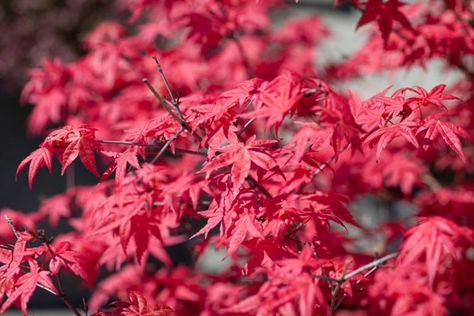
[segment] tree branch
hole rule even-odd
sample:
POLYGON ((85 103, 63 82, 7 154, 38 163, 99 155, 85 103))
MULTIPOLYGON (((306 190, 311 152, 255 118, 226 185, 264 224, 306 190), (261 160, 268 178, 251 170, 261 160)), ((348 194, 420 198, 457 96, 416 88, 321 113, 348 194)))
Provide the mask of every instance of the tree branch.
POLYGON ((146 78, 144 78, 143 81, 148 88, 163 107, 172 117, 175 121, 179 123, 182 127, 192 135, 196 137, 200 142, 202 139, 198 134, 194 133, 188 125, 184 118, 185 117, 181 117, 182 115, 180 110, 179 112, 179 108, 177 105, 175 110, 179 113, 176 115, 175 111, 172 109, 168 103, 168 101, 161 97, 159 93, 157 92, 146 78))
MULTIPOLYGON (((69 309, 73 312, 75 316, 82 316, 75 306, 69 301, 66 295, 63 290, 61 275, 59 273, 55 276, 57 281, 58 293, 47 287, 37 283, 36 286, 43 289, 56 296, 60 298, 69 309)), ((32 235, 37 239, 44 243, 47 247, 48 250, 53 257, 56 256, 50 245, 48 241, 43 236, 39 236, 33 233, 32 235)), ((14 226, 13 221, 5 214, 5 218, 12 231, 17 240, 20 236, 18 232, 14 226)))
MULTIPOLYGON (((55 276, 58 290, 57 297, 59 297, 75 316, 82 316, 78 309, 70 302, 64 290, 62 278, 60 273, 58 272, 55 276)), ((45 244, 52 257, 55 257, 56 255, 54 251, 51 247, 50 242, 46 240, 44 236, 38 236, 35 234, 36 238, 45 244)))
MULTIPOLYGON (((151 145, 143 144, 129 141, 125 141, 105 140, 97 140, 98 143, 106 144, 110 144, 123 145, 130 146, 149 147, 153 147, 157 145, 151 145)), ((206 154, 201 152, 188 149, 180 148, 176 148, 173 150, 180 152, 185 153, 202 156, 206 156, 206 154)), ((147 154, 152 154, 157 152, 154 152, 148 151, 147 154)))
POLYGON ((150 83, 147 78, 144 78, 143 81, 148 88, 159 102, 162 107, 179 123, 182 125, 186 123, 179 117, 176 114, 165 99, 158 93, 150 83))
MULTIPOLYGON (((331 309, 331 313, 334 313, 336 309, 337 298, 342 285, 345 282, 337 282, 336 286, 332 292, 331 295, 331 304, 330 302, 331 309)), ((347 271, 348 267, 348 263, 347 260, 344 266, 341 279, 343 279, 347 271)))
POLYGON ((341 281, 344 282, 364 271, 370 269, 374 267, 379 267, 384 263, 392 259, 396 258, 399 254, 398 252, 394 252, 383 257, 375 260, 347 274, 341 281))
POLYGON ((174 95, 171 90, 169 83, 159 62, 156 56, 154 56, 152 57, 156 64, 159 72, 167 90, 169 95, 171 99, 172 104, 175 105, 177 104, 177 100, 174 97, 174 95))
POLYGON ((230 37, 234 43, 235 43, 241 57, 241 59, 244 64, 246 71, 248 79, 253 78, 254 76, 254 72, 248 57, 237 34, 234 32, 230 37))
POLYGON ((398 252, 394 252, 378 259, 374 260, 369 263, 358 268, 349 273, 344 275, 340 278, 331 278, 325 275, 313 275, 313 277, 327 281, 341 283, 345 282, 364 271, 370 269, 374 268, 378 268, 384 263, 392 259, 396 258, 399 254, 398 252))
POLYGON ((10 227, 10 228, 12 231, 16 239, 18 239, 20 236, 18 232, 14 226, 13 221, 7 216, 9 215, 4 215, 5 219, 10 227))
POLYGON ((172 142, 178 138, 180 134, 184 131, 184 127, 181 127, 179 131, 177 132, 169 139, 167 141, 160 150, 156 156, 152 159, 151 164, 154 164, 167 149, 171 144, 172 142))
MULTIPOLYGON (((202 139, 200 136, 192 132, 182 114, 178 116, 171 108, 166 100, 160 96, 161 95, 157 92, 146 78, 144 78, 143 81, 159 102, 172 117, 174 119, 180 124, 182 128, 171 138, 168 140, 151 162, 152 163, 156 162, 163 153, 176 138, 185 130, 186 130, 196 137, 200 142, 202 139)), ((248 175, 246 179, 250 186, 257 189, 268 198, 272 199, 272 196, 264 187, 259 184, 257 180, 250 175, 248 175)), ((161 67, 156 57, 154 59, 157 64, 160 73, 166 85, 171 97, 175 100, 172 96, 171 90, 161 67)), ((181 113, 177 104, 175 110, 179 113, 181 113)), ((240 43, 233 35, 232 39, 236 40, 236 42, 240 43)), ((242 50, 243 53, 243 48, 239 45, 242 50)))
POLYGON ((177 98, 176 98, 172 92, 171 88, 162 68, 156 56, 154 56, 153 59, 155 62, 157 66, 159 72, 167 90, 171 100, 171 102, 173 106, 177 112, 182 122, 183 120, 184 122, 184 117, 179 107, 179 103, 177 98))

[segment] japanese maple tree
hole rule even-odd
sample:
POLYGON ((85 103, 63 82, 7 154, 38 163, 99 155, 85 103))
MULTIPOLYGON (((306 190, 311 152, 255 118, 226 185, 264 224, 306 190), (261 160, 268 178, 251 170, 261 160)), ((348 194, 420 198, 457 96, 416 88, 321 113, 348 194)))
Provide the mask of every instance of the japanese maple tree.
POLYGON ((36 213, 25 214, 9 209, 2 210, 5 220, 1 234, 6 241, 0 249, 0 314, 16 304, 26 316, 28 301, 35 291, 45 290, 59 297, 74 315, 324 315, 354 313, 365 315, 424 315, 471 314, 474 310, 474 185, 472 181, 474 153, 472 142, 474 135, 474 6, 468 1, 419 0, 408 4, 397 0, 349 1, 362 14, 357 25, 369 34, 365 45, 343 60, 315 66, 321 42, 332 33, 317 16, 290 18, 277 28, 271 18, 273 12, 286 9, 287 3, 277 0, 134 0, 118 2, 130 11, 129 21, 101 23, 83 39, 87 53, 72 63, 47 58, 41 67, 30 71, 31 79, 23 89, 22 100, 34 105, 28 124, 29 132, 46 136, 38 148, 18 164, 17 176, 26 171, 30 188, 39 169, 46 167, 51 172, 58 162, 63 174, 78 162, 97 177, 97 186, 70 186, 65 193, 42 200, 36 213), (433 87, 411 86, 384 90, 365 100, 358 92, 341 87, 352 79, 384 71, 422 67, 433 60, 443 61, 446 71, 457 72, 457 82, 446 86, 442 81, 433 87), (416 210, 409 218, 383 221, 374 227, 364 226, 352 212, 355 200, 368 196, 387 201, 403 201, 416 210), (62 274, 72 273, 93 292, 86 306, 75 306, 62 286, 62 274), (223 249, 231 263, 217 274, 201 270, 194 264, 212 248, 223 249), (169 246, 186 242, 193 257, 193 265, 176 265, 168 254, 169 246), (377 248, 354 246, 361 237, 377 234, 384 240, 377 248), (60 220, 69 223, 70 232, 52 236, 45 227, 55 227, 60 220), (358 239, 348 232, 359 231, 358 239))

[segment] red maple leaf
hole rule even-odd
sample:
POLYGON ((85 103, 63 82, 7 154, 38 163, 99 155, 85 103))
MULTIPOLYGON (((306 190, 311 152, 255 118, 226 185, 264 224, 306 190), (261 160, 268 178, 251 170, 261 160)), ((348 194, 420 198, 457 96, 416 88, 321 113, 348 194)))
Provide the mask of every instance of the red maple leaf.
POLYGON ((39 168, 43 166, 47 167, 50 174, 52 170, 52 153, 49 148, 42 146, 34 151, 21 162, 18 167, 16 171, 16 177, 20 173, 23 167, 24 169, 29 162, 30 164, 28 175, 28 183, 31 190, 32 187, 33 179, 37 173, 39 168))
POLYGON ((267 118, 266 125, 266 129, 275 126, 277 131, 285 116, 289 113, 294 113, 297 108, 298 102, 303 96, 301 81, 299 77, 290 72, 287 71, 282 74, 271 81, 265 83, 260 86, 261 91, 258 95, 259 102, 256 111, 246 113, 240 116, 246 118, 257 118, 261 117, 267 118))
MULTIPOLYGON (((440 116, 439 115, 434 115, 426 120, 423 125, 419 127, 416 133, 418 134, 423 132, 425 133, 424 137, 430 141, 434 141, 440 134, 444 141, 455 153, 459 155, 463 162, 466 163, 466 157, 465 157, 461 142, 458 135, 467 140, 473 141, 472 139, 467 131, 460 127, 450 122, 442 121, 436 118, 440 116)), ((424 148, 427 146, 425 144, 424 148)))
POLYGON ((169 307, 165 305, 149 306, 146 299, 140 293, 136 292, 130 292, 129 294, 130 306, 123 309, 122 314, 124 316, 174 316, 175 312, 169 307))
POLYGON ((287 145, 289 148, 294 147, 295 157, 296 160, 300 161, 311 146, 311 151, 316 151, 325 148, 329 146, 333 133, 333 129, 329 128, 323 128, 319 125, 315 123, 301 123, 302 127, 295 133, 287 145))
POLYGON ((382 34, 385 43, 386 43, 392 30, 394 20, 399 22, 403 26, 411 31, 413 29, 410 23, 405 15, 398 9, 406 4, 398 0, 390 0, 386 1, 380 0, 368 0, 366 4, 362 15, 357 25, 357 29, 358 28, 373 21, 376 21, 382 34))
POLYGON ((453 222, 447 219, 440 217, 435 216, 424 218, 420 224, 406 232, 406 239, 402 245, 400 254, 398 261, 402 264, 412 264, 421 261, 426 263, 426 268, 429 280, 429 285, 432 287, 436 276, 442 269, 449 269, 450 265, 450 259, 458 260, 462 260, 461 252, 458 248, 461 241, 467 241, 467 245, 473 245, 474 241, 474 235, 472 230, 457 225, 453 222))
POLYGON ((78 157, 79 157, 84 166, 94 174, 94 175, 99 176, 96 167, 96 162, 94 152, 100 150, 101 148, 100 144, 96 142, 93 130, 89 129, 80 129, 67 134, 66 139, 68 144, 63 153, 61 163, 62 164, 61 175, 63 175, 67 167, 78 157))
POLYGON ((418 126, 418 124, 414 122, 403 122, 396 124, 379 129, 371 134, 366 140, 365 142, 372 146, 377 142, 377 146, 376 155, 378 161, 383 149, 387 147, 390 142, 396 137, 401 136, 410 143, 417 148, 419 147, 418 141, 417 141, 414 133, 413 128, 418 126))
POLYGON ((134 195, 132 196, 122 197, 122 201, 111 210, 108 214, 108 218, 102 219, 105 223, 95 231, 95 234, 102 234, 114 231, 118 232, 124 253, 128 253, 127 250, 131 240, 135 246, 135 255, 138 262, 142 262, 145 253, 148 249, 150 237, 155 236, 158 240, 162 240, 160 228, 157 221, 160 220, 154 216, 149 208, 153 204, 152 195, 142 195, 140 196, 134 195))
POLYGON ((421 87, 402 89, 403 92, 408 90, 413 92, 417 94, 417 96, 411 97, 406 100, 407 104, 411 104, 413 103, 419 106, 434 105, 442 109, 447 110, 446 106, 440 101, 453 100, 460 100, 457 97, 450 94, 444 93, 446 86, 447 85, 441 84, 434 87, 428 92, 421 87))
POLYGON ((135 150, 127 150, 127 151, 120 153, 114 158, 114 162, 108 167, 101 177, 102 180, 106 178, 115 170, 115 179, 116 183, 120 183, 124 179, 127 172, 127 164, 135 168, 135 169, 139 169, 140 165, 137 158, 137 154, 135 150))
POLYGON ((222 148, 218 149, 221 153, 207 163, 201 170, 201 172, 208 172, 231 165, 232 165, 231 172, 234 188, 239 189, 249 174, 252 163, 265 170, 271 169, 276 163, 273 157, 265 151, 263 149, 273 145, 279 141, 272 140, 256 140, 256 136, 253 136, 244 143, 236 143, 230 144, 222 148))
POLYGON ((29 300, 36 288, 38 284, 46 288, 54 293, 58 293, 54 285, 49 277, 50 273, 49 271, 41 271, 36 261, 32 260, 28 260, 29 272, 22 275, 15 281, 14 290, 3 303, 0 309, 0 313, 2 314, 14 303, 19 299, 20 305, 22 311, 25 316, 27 315, 27 304, 29 300))
POLYGON ((231 234, 229 242, 228 253, 231 256, 236 253, 237 249, 242 243, 245 239, 247 235, 254 237, 263 239, 263 235, 261 227, 258 226, 254 218, 251 218, 250 214, 245 214, 238 219, 235 223, 235 227, 231 234))
POLYGON ((98 272, 98 266, 93 257, 87 254, 83 254, 76 251, 72 249, 71 243, 67 241, 63 241, 52 247, 54 255, 50 262, 50 270, 54 276, 59 273, 61 266, 64 266, 89 284, 93 284, 93 280, 94 280, 98 272))

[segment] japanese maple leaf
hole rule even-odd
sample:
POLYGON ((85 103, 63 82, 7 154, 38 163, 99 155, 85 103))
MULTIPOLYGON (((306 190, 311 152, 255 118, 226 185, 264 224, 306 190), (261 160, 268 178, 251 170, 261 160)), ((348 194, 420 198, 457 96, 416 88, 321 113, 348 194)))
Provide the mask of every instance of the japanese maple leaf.
POLYGON ((428 92, 421 87, 403 89, 404 91, 408 90, 413 92, 417 94, 417 96, 411 97, 406 101, 409 104, 414 103, 420 106, 434 105, 442 109, 447 110, 446 106, 440 101, 449 100, 459 100, 459 98, 450 94, 443 93, 447 85, 441 84, 434 87, 428 92))
POLYGON ((64 148, 63 152, 59 152, 61 157, 60 161, 62 166, 61 174, 63 175, 67 167, 78 157, 79 157, 84 166, 97 176, 96 163, 94 154, 94 150, 100 152, 102 149, 101 145, 95 140, 95 130, 84 125, 79 127, 71 126, 65 126, 50 133, 40 147, 46 147, 51 150, 60 150, 64 148))
POLYGON ((390 0, 386 1, 382 0, 368 0, 365 6, 365 9, 357 25, 357 29, 358 28, 373 21, 376 21, 382 34, 385 43, 386 43, 392 30, 394 20, 398 21, 401 25, 408 29, 412 30, 413 29, 410 23, 405 15, 398 9, 406 4, 398 0, 390 0))
MULTIPOLYGON (((265 315, 285 315, 289 307, 294 311, 299 310, 298 315, 302 315, 307 316, 320 314, 325 315, 328 311, 328 307, 322 291, 318 284, 320 281, 305 273, 299 273, 297 274, 277 268, 275 272, 273 269, 268 271, 268 280, 260 286, 258 293, 248 297, 236 304, 223 310, 223 312, 230 313, 239 313, 265 315)), ((291 315, 296 315, 296 313, 291 313, 291 315)))
POLYGON ((393 269, 381 269, 376 272, 373 283, 369 288, 369 295, 375 303, 373 307, 377 307, 371 313, 375 315, 449 315, 446 304, 444 293, 438 289, 434 289, 426 284, 426 272, 423 268, 423 264, 414 264, 410 265, 400 265, 393 269))
POLYGON ((155 236, 158 240, 162 240, 160 229, 157 222, 158 218, 152 214, 148 206, 153 204, 152 196, 145 194, 141 196, 131 197, 134 200, 118 207, 114 210, 112 218, 107 218, 108 222, 104 225, 95 231, 95 234, 103 234, 112 231, 117 230, 124 253, 126 253, 131 240, 132 240, 135 246, 135 255, 138 262, 141 262, 145 253, 148 249, 149 242, 151 235, 155 236))
POLYGON ((135 169, 139 169, 140 165, 138 161, 136 151, 132 150, 128 150, 119 154, 115 157, 113 162, 102 175, 101 179, 106 179, 115 169, 115 179, 116 183, 120 183, 124 179, 127 172, 127 164, 135 168, 135 169))
POLYGON ((322 128, 318 124, 314 123, 301 123, 302 127, 298 130, 288 143, 289 148, 290 147, 294 146, 295 158, 296 160, 300 161, 303 157, 310 146, 313 151, 324 148, 329 146, 333 133, 333 129, 329 128, 322 128))
POLYGON ((235 227, 231 235, 229 243, 228 254, 231 255, 235 254, 238 248, 242 243, 245 239, 247 235, 254 237, 263 239, 263 234, 261 228, 258 227, 258 224, 254 218, 251 218, 250 214, 246 214, 241 217, 235 222, 235 227))
POLYGON ((256 140, 256 136, 252 136, 244 143, 233 143, 219 149, 221 153, 209 161, 201 170, 201 172, 208 172, 231 165, 232 165, 231 172, 234 188, 236 189, 240 188, 249 174, 252 163, 265 170, 271 169, 276 163, 273 157, 261 149, 263 149, 278 142, 274 140, 256 140))
POLYGON ((419 147, 418 141, 416 139, 415 135, 412 130, 412 128, 418 126, 415 122, 403 122, 396 124, 379 129, 371 134, 366 140, 365 142, 372 146, 374 144, 377 142, 377 146, 376 155, 378 161, 383 150, 395 137, 401 136, 410 143, 417 148, 419 147))
MULTIPOLYGON (((428 170, 419 159, 410 155, 404 155, 401 153, 393 153, 387 152, 387 154, 382 155, 381 163, 374 167, 378 170, 382 169, 381 173, 387 186, 399 186, 402 192, 408 195, 412 190, 416 183, 422 183, 421 176, 428 170)), ((370 172, 375 173, 373 169, 370 172)))
POLYGON ((17 279, 15 283, 13 292, 9 296, 2 305, 0 309, 0 314, 3 314, 18 298, 20 301, 20 307, 24 315, 27 315, 27 304, 29 300, 36 288, 38 284, 54 293, 58 293, 49 276, 51 272, 47 271, 41 271, 39 267, 37 262, 33 260, 28 260, 29 269, 30 271, 24 274, 17 279))
POLYGON ((174 311, 169 307, 164 305, 154 306, 149 306, 146 298, 137 292, 130 292, 129 295, 130 305, 122 310, 121 315, 126 316, 172 316, 176 315, 174 311))
POLYGON ((94 134, 92 130, 88 130, 83 133, 81 132, 77 133, 73 136, 68 136, 69 143, 63 153, 61 162, 62 166, 61 175, 63 175, 66 169, 78 156, 85 167, 95 175, 99 177, 96 167, 96 162, 94 154, 94 150, 98 151, 102 147, 96 142, 94 134))
POLYGON ((423 219, 421 223, 409 230, 406 234, 406 239, 402 245, 400 255, 398 259, 401 264, 410 264, 418 262, 420 260, 425 262, 430 286, 433 286, 434 281, 437 274, 441 268, 449 268, 450 264, 447 258, 451 258, 455 260, 462 260, 462 251, 459 250, 459 242, 463 240, 472 246, 474 242, 474 235, 472 230, 457 225, 453 222, 447 219, 440 217, 435 216, 423 219))
MULTIPOLYGON (((458 135, 467 140, 473 141, 472 139, 467 131, 460 127, 450 122, 442 121, 438 119, 439 115, 433 115, 432 117, 428 118, 422 126, 417 130, 417 134, 424 132, 425 134, 425 138, 433 142, 440 134, 444 141, 455 153, 459 155, 463 162, 466 163, 466 157, 465 157, 461 142, 458 135)), ((426 148, 427 144, 423 147, 426 148)))
POLYGON ((63 241, 52 247, 54 255, 50 262, 50 271, 55 275, 59 273, 61 266, 64 266, 89 284, 93 285, 92 284, 98 272, 98 266, 93 257, 86 254, 82 254, 72 249, 71 243, 67 241, 63 241))
POLYGON ((3 253, 0 257, 0 262, 4 263, 4 265, 0 267, 1 276, 7 279, 12 277, 16 275, 21 271, 20 267, 25 258, 26 250, 27 240, 24 235, 20 235, 20 237, 16 241, 14 246, 13 251, 7 251, 3 253))
POLYGON ((28 174, 28 183, 31 190, 32 187, 33 179, 37 173, 39 168, 45 165, 51 174, 52 168, 52 151, 48 148, 42 146, 34 151, 21 162, 18 167, 16 171, 16 177, 20 173, 23 168, 25 168, 28 163, 30 164, 28 174))
POLYGON ((205 239, 207 239, 207 237, 210 231, 224 220, 224 213, 216 210, 217 207, 213 208, 210 207, 210 209, 205 211, 199 212, 200 215, 208 219, 207 224, 196 233, 192 236, 189 238, 191 239, 197 236, 204 234, 205 239))
POLYGON ((36 104, 28 120, 29 131, 35 134, 39 134, 44 131, 48 123, 58 123, 61 119, 65 108, 68 102, 68 93, 65 86, 70 79, 71 73, 69 65, 64 64, 58 59, 45 59, 42 63, 42 68, 32 69, 30 72, 31 80, 25 86, 22 92, 21 97, 22 101, 36 104))
POLYGON ((346 207, 347 200, 342 194, 333 193, 315 192, 317 193, 307 195, 303 198, 306 200, 311 200, 316 202, 315 209, 327 209, 331 211, 337 218, 353 225, 357 227, 361 227, 355 220, 352 215, 346 207))
POLYGON ((227 91, 221 94, 220 98, 223 104, 236 104, 241 106, 244 105, 249 98, 258 92, 258 88, 262 85, 262 80, 257 78, 253 78, 255 79, 248 80, 241 83, 235 88, 227 91))
POLYGON ((285 72, 270 82, 262 84, 260 88, 261 92, 258 96, 259 101, 258 108, 254 111, 240 116, 244 118, 250 118, 263 117, 267 118, 266 129, 275 126, 277 131, 280 125, 287 114, 295 112, 299 101, 303 97, 302 86, 299 77, 289 72, 285 72))

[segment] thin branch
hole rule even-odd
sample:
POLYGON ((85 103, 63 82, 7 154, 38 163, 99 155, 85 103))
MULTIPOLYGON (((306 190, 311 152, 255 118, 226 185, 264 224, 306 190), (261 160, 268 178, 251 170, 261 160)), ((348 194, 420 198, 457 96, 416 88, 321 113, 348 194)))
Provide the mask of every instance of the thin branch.
MULTIPOLYGON (((103 140, 97 140, 98 143, 106 144, 110 144, 123 145, 130 146, 149 147, 154 147, 157 145, 150 145, 133 142, 127 141, 104 140, 103 140)), ((185 153, 202 156, 206 156, 206 153, 201 152, 193 150, 181 148, 176 148, 173 150, 180 152, 185 153)), ((154 152, 148 151, 147 154, 152 154, 157 152, 154 152)))
POLYGON ((342 303, 346 297, 348 295, 345 293, 343 293, 341 297, 336 303, 334 307, 334 311, 336 311, 342 303))
MULTIPOLYGON (((55 275, 58 291, 57 295, 72 312, 75 316, 82 316, 78 309, 70 302, 63 288, 63 282, 60 272, 55 275)), ((55 257, 56 255, 50 244, 44 237, 45 236, 37 236, 37 238, 45 244, 47 248, 51 255, 51 256, 55 257)))
POLYGON ((208 155, 205 153, 193 150, 186 149, 180 148, 176 148, 173 150, 180 152, 189 154, 202 156, 205 157, 208 155))
POLYGON ((326 275, 313 275, 312 277, 316 279, 320 279, 328 282, 338 282, 341 280, 334 278, 332 278, 326 275))
MULTIPOLYGON (((183 116, 177 116, 173 110, 169 106, 165 99, 162 98, 159 94, 153 87, 145 77, 143 81, 159 102, 168 112, 182 127, 173 137, 168 140, 151 162, 152 163, 156 162, 158 159, 174 140, 185 130, 186 130, 196 137, 200 142, 202 139, 199 135, 192 132, 183 116)), ((258 183, 256 179, 249 175, 246 179, 252 187, 257 188, 263 194, 268 198, 272 198, 272 195, 264 188, 258 183)), ((161 66, 159 66, 160 73, 164 79, 166 85, 168 85, 165 77, 162 71, 161 66)), ((237 42, 235 43, 240 43, 236 38, 232 37, 237 42)), ((178 106, 175 110, 180 113, 178 106)), ((170 97, 171 95, 171 89, 169 89, 170 97)), ((159 65, 158 61, 154 60, 158 63, 156 64, 159 65)), ((243 53, 243 47, 242 50, 243 53)))
POLYGON ((236 45, 242 60, 246 69, 247 77, 249 78, 253 78, 254 76, 254 72, 248 57, 237 34, 233 33, 230 37, 234 42, 236 45))
MULTIPOLYGON (((336 309, 337 298, 343 282, 337 282, 335 289, 332 291, 331 296, 331 304, 330 302, 331 308, 331 313, 334 313, 336 309)), ((344 277, 347 271, 349 264, 349 263, 347 260, 344 266, 342 274, 341 279, 344 279, 344 277)))
POLYGON ((159 72, 167 90, 171 100, 171 102, 173 106, 177 112, 182 122, 183 121, 184 123, 184 116, 181 110, 180 110, 178 98, 173 94, 169 83, 164 73, 163 69, 156 56, 154 56, 153 59, 155 62, 157 66, 159 72))
POLYGON ((322 89, 319 87, 315 88, 311 88, 304 91, 303 95, 304 97, 308 97, 320 91, 322 89))
POLYGON ((177 132, 169 139, 167 141, 160 150, 156 156, 152 159, 151 164, 154 164, 168 148, 174 140, 176 140, 179 136, 184 130, 184 129, 183 125, 178 132, 177 132))
POLYGON ((373 261, 356 269, 351 272, 346 274, 347 264, 345 265, 341 278, 332 278, 326 275, 313 275, 314 278, 323 280, 328 282, 331 289, 331 314, 333 314, 342 303, 345 298, 344 294, 338 301, 337 297, 343 283, 349 280, 355 276, 367 270, 370 270, 364 274, 365 277, 371 274, 383 264, 387 261, 392 259, 398 256, 398 252, 395 252, 373 261), (335 287, 332 286, 332 283, 336 283, 335 287))
POLYGON ((130 146, 136 146, 145 147, 150 146, 145 144, 135 142, 127 141, 108 140, 97 140, 98 143, 107 144, 125 145, 130 146))
POLYGON ((69 189, 75 187, 76 181, 76 174, 75 170, 76 170, 75 164, 71 164, 70 169, 69 167, 66 171, 66 188, 69 189))
MULTIPOLYGON (((159 93, 157 92, 146 78, 144 78, 143 81, 148 88, 153 94, 159 102, 165 109, 173 118, 177 122, 187 131, 192 135, 196 137, 200 142, 202 139, 198 134, 194 133, 188 125, 186 121, 182 115, 183 114, 180 114, 176 115, 176 114, 173 110, 168 103, 168 101, 161 97, 159 93)), ((177 106, 176 110, 180 113, 179 108, 177 106)))
MULTIPOLYGON (((59 292, 57 293, 51 289, 38 283, 36 286, 43 289, 60 298, 65 304, 74 314, 76 316, 82 316, 73 304, 68 300, 66 295, 63 290, 62 284, 62 280, 59 272, 56 276, 58 290, 59 292)), ((5 218, 7 222, 14 234, 17 240, 20 236, 14 225, 13 221, 5 214, 5 218)), ((37 236, 34 234, 38 239, 44 243, 47 247, 52 256, 56 256, 50 245, 43 236, 37 236)))
POLYGON ((82 305, 81 307, 85 314, 85 316, 88 316, 89 315, 88 311, 89 313, 89 309, 86 302, 85 298, 83 296, 82 301, 82 305))
POLYGON ((14 235, 17 240, 20 236, 18 232, 14 226, 13 221, 6 215, 4 216, 14 235))
POLYGON ((336 156, 342 153, 351 146, 351 143, 348 143, 339 151, 337 155, 335 154, 328 159, 322 164, 318 167, 318 168, 313 174, 313 178, 322 172, 326 168, 335 160, 336 156))
POLYGON ((72 311, 75 316, 82 316, 80 312, 77 309, 67 298, 64 293, 64 296, 60 295, 58 295, 58 296, 68 308, 72 311))
POLYGON ((152 57, 156 64, 159 72, 167 90, 171 100, 172 104, 175 106, 177 105, 177 101, 174 96, 174 95, 171 90, 169 83, 159 62, 156 56, 154 56, 152 57))
POLYGON ((150 83, 147 78, 144 78, 143 81, 148 88, 159 102, 162 107, 179 123, 182 125, 186 123, 179 117, 176 114, 173 110, 169 105, 167 101, 162 97, 150 83))
POLYGON ((344 282, 364 271, 370 269, 374 267, 379 267, 385 262, 397 257, 399 252, 395 252, 373 261, 347 274, 342 280, 342 282, 344 282))
POLYGON ((313 275, 314 278, 321 279, 330 282, 342 283, 347 281, 357 275, 365 271, 366 270, 372 269, 365 275, 368 275, 374 271, 373 268, 378 268, 384 264, 385 262, 397 257, 399 253, 398 252, 394 252, 378 259, 371 261, 371 262, 356 269, 351 272, 340 278, 332 278, 325 275, 313 275))

